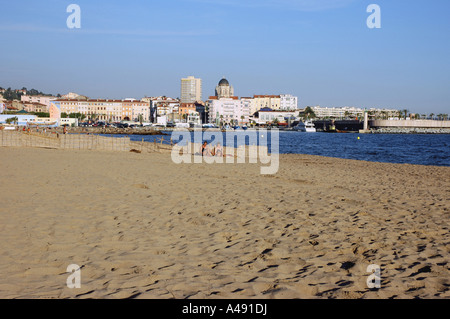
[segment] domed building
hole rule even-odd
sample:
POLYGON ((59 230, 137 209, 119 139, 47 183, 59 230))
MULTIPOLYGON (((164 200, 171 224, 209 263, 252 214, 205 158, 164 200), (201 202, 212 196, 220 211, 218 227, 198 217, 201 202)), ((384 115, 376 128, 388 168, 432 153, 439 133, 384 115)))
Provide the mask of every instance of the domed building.
POLYGON ((233 87, 229 84, 228 80, 224 78, 222 78, 216 87, 215 91, 215 95, 218 99, 223 98, 229 98, 233 96, 234 96, 234 91, 233 87))

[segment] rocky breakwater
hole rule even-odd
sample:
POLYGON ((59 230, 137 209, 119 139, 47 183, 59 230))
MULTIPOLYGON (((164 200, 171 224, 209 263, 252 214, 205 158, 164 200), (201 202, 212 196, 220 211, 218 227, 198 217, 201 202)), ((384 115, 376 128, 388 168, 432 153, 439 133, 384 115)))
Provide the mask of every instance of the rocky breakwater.
MULTIPOLYGON (((68 133, 85 134, 100 134, 123 135, 168 135, 168 134, 158 130, 156 130, 150 127, 123 128, 104 127, 71 127, 67 129, 68 133)), ((63 128, 58 128, 58 131, 63 132, 63 128)))
POLYGON ((450 134, 450 128, 425 128, 403 127, 385 127, 383 128, 376 128, 371 129, 372 134, 373 133, 384 134, 450 134))

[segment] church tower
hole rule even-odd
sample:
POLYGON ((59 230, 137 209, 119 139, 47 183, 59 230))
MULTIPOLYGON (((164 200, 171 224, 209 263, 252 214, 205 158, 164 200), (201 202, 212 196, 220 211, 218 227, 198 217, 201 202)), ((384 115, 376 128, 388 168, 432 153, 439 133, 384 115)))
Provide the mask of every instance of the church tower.
POLYGON ((233 87, 229 84, 228 80, 224 78, 222 78, 216 87, 215 91, 215 95, 218 99, 223 98, 230 98, 230 97, 234 96, 234 91, 233 87))

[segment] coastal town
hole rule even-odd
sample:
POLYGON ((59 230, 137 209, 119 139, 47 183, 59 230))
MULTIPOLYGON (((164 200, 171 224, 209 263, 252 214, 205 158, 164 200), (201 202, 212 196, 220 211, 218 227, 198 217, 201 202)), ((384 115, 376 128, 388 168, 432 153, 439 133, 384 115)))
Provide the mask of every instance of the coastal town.
POLYGON ((117 99, 94 99, 87 96, 71 92, 64 95, 48 95, 33 89, 29 91, 25 88, 18 90, 0 88, 0 124, 25 126, 32 125, 42 125, 51 127, 68 126, 72 127, 85 126, 112 126, 118 128, 140 126, 148 126, 168 128, 173 127, 241 128, 256 127, 275 127, 286 129, 294 127, 302 120, 315 120, 316 129, 320 131, 325 126, 328 131, 333 121, 358 121, 356 131, 361 127, 365 112, 373 120, 415 120, 442 121, 448 120, 448 114, 414 114, 405 109, 390 109, 351 107, 330 107, 312 106, 300 107, 299 97, 289 94, 270 95, 262 94, 245 97, 234 96, 234 88, 226 78, 220 79, 213 94, 203 101, 202 79, 189 76, 180 80, 180 98, 166 96, 117 99))

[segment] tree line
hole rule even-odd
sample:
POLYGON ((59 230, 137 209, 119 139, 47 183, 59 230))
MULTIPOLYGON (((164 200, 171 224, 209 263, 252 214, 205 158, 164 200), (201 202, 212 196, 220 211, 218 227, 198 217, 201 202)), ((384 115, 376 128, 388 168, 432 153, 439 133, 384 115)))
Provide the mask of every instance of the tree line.
MULTIPOLYGON (((24 87, 20 90, 12 90, 11 88, 5 89, 0 87, 0 90, 5 90, 2 94, 4 99, 5 99, 9 101, 16 100, 21 100, 21 96, 25 95, 34 96, 38 95, 47 96, 54 96, 51 94, 47 94, 42 92, 35 89, 28 90, 24 87), (23 93, 23 91, 26 91, 26 94, 23 93)), ((61 95, 57 93, 56 97, 61 97, 61 95)))

